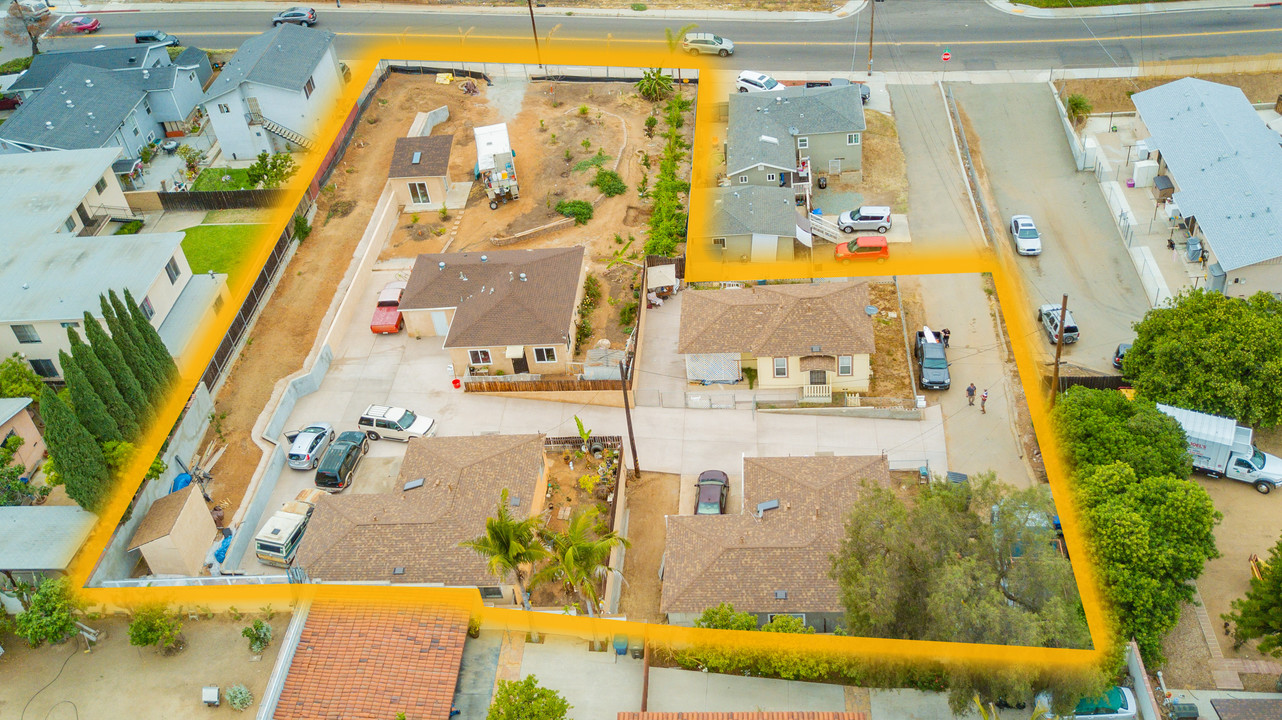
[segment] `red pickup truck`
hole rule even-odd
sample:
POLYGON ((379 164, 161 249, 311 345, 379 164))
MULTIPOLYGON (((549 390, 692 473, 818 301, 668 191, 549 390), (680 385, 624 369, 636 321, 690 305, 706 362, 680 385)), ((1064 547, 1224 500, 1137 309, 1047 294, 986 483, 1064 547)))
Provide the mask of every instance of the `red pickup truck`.
POLYGON ((376 334, 396 334, 404 327, 399 306, 403 292, 407 285, 406 281, 394 281, 388 283, 379 294, 376 307, 371 322, 371 331, 376 334))

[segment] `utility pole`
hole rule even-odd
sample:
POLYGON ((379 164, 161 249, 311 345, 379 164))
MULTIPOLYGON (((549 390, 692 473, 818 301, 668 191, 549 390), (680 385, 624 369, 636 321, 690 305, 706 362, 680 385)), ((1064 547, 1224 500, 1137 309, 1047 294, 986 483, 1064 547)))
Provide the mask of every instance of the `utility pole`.
POLYGON ((873 59, 873 45, 874 35, 873 37, 875 18, 875 4, 883 0, 873 0, 869 3, 870 15, 870 26, 868 44, 868 76, 872 77, 873 59))
POLYGON ((1062 298, 1062 303, 1059 316, 1058 329, 1056 341, 1056 349, 1051 392, 1050 404, 1050 408, 1053 409, 1055 404, 1056 398, 1059 393, 1059 388, 1058 384, 1060 369, 1060 361, 1063 345, 1063 340, 1064 324, 1067 311, 1068 295, 1064 294, 1062 298))
POLYGON ((529 9, 533 37, 536 51, 536 56, 540 69, 545 69, 541 58, 541 53, 538 40, 533 9, 533 0, 527 0, 527 5, 529 9))
POLYGON ((629 402, 628 398, 629 376, 625 369, 624 364, 621 360, 619 363, 620 377, 622 383, 623 399, 630 446, 634 467, 634 472, 639 476, 641 471, 639 465, 629 402))

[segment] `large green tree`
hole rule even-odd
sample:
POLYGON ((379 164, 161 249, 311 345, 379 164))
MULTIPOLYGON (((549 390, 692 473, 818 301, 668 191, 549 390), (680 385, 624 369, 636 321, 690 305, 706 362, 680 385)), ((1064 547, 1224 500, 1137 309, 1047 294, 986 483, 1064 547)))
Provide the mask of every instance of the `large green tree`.
POLYGON ((15 632, 34 648, 46 643, 59 643, 71 637, 75 631, 75 614, 79 609, 79 604, 71 589, 69 580, 64 577, 43 579, 29 597, 23 599, 25 610, 17 615, 15 622, 15 632))
POLYGON ((568 711, 573 707, 557 691, 539 686, 535 676, 527 675, 522 681, 499 680, 485 720, 566 720, 568 711))
POLYGON ((1252 578, 1250 589, 1245 597, 1234 600, 1232 604, 1233 612, 1223 615, 1224 619, 1233 623, 1235 641, 1242 643, 1252 640, 1260 640, 1258 646, 1259 652, 1282 658, 1282 538, 1271 549, 1261 578, 1252 578))
POLYGON ((606 527, 599 517, 599 510, 594 506, 577 510, 572 516, 565 530, 549 534, 546 538, 551 562, 538 572, 539 580, 548 579, 562 582, 576 591, 590 616, 595 616, 600 602, 597 583, 604 579, 609 572, 608 561, 614 547, 630 547, 629 541, 606 527))
POLYGON ((73 412, 46 387, 42 392, 41 402, 42 412, 45 422, 45 441, 63 479, 68 496, 83 508, 92 512, 97 511, 110 492, 112 476, 101 450, 91 434, 80 423, 73 412))
POLYGON ((1098 390, 1075 386, 1059 397, 1053 412, 1054 426, 1070 465, 1078 470, 1091 466, 1123 462, 1132 468, 1137 476, 1148 477, 1163 475, 1188 476, 1191 471, 1191 464, 1183 431, 1176 421, 1158 410, 1152 401, 1140 399, 1132 401, 1115 390, 1098 390))
POLYGON ((526 569, 547 558, 550 553, 538 537, 543 524, 537 516, 518 520, 511 512, 508 491, 505 487, 501 493, 495 516, 488 518, 484 534, 474 539, 462 542, 460 546, 470 549, 485 559, 489 572, 502 581, 510 576, 514 579, 524 607, 527 611, 532 609, 526 594, 526 569))
POLYGON ((139 334, 144 340, 152 355, 154 362, 162 371, 166 386, 178 379, 178 370, 175 362, 170 352, 157 331, 143 312, 140 304, 135 301, 127 287, 124 291, 124 304, 128 309, 139 334))
POLYGON ((84 314, 84 325, 87 339, 94 353, 107 371, 122 397, 132 410, 137 424, 141 429, 150 417, 151 411, 150 401, 123 356, 121 350, 93 316, 87 310, 84 314))
POLYGON ((33 370, 28 362, 16 353, 0 362, 0 397, 8 398, 29 397, 37 401, 44 382, 33 370))
POLYGON ((73 410, 77 419, 99 442, 120 441, 124 439, 114 419, 90 382, 71 356, 64 351, 60 351, 59 355, 64 377, 71 396, 73 410))
POLYGON ((1175 297, 1171 306, 1151 309, 1135 327, 1136 336, 1122 366, 1140 396, 1183 408, 1235 418, 1245 424, 1272 427, 1282 422, 1282 302, 1269 293, 1259 292, 1244 301, 1197 288, 1175 297))
POLYGON ((127 403, 117 387, 111 375, 90 346, 85 343, 75 329, 69 327, 67 330, 73 361, 106 406, 108 412, 114 420, 124 439, 135 439, 140 432, 133 408, 127 403))
POLYGON ((111 334, 112 339, 120 350, 123 358, 137 380, 150 406, 154 408, 164 394, 161 382, 161 370, 157 368, 151 354, 139 336, 126 307, 115 305, 120 302, 112 293, 112 300, 100 295, 100 308, 111 334))

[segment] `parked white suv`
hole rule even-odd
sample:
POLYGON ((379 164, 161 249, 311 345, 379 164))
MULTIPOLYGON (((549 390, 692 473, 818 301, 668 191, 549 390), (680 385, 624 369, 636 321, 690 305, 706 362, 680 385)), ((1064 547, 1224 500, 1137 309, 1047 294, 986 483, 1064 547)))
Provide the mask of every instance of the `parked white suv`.
MULTIPOLYGON (((1046 332, 1049 340, 1052 344, 1056 343, 1060 331, 1059 325, 1061 310, 1061 304, 1045 304, 1038 307, 1037 319, 1046 332)), ((1070 311, 1064 310, 1063 343, 1068 344, 1076 342, 1081 334, 1070 311)))
POLYGON ((686 34, 682 37, 681 44, 682 49, 693 55, 704 54, 714 54, 724 57, 734 54, 734 43, 730 40, 711 33, 701 32, 692 32, 686 34))
POLYGON ((436 433, 436 423, 432 419, 418 415, 404 408, 376 405, 371 405, 364 411, 357 423, 371 441, 385 438, 399 440, 405 442, 416 437, 430 437, 436 433))
POLYGON ((736 81, 736 90, 741 93, 747 92, 783 90, 784 86, 770 76, 759 72, 751 71, 743 71, 739 75, 736 81))
POLYGON ((846 233, 874 230, 879 233, 885 234, 890 228, 892 223, 891 214, 891 208, 886 206, 863 206, 854 210, 843 212, 839 217, 837 223, 839 228, 846 233))

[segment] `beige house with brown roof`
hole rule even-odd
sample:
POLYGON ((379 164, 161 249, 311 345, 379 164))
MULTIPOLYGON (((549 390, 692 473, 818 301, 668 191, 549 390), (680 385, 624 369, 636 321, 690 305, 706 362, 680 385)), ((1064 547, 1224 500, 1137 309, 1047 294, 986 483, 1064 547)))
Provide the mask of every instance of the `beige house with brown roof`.
POLYGON ((872 321, 863 310, 870 303, 867 282, 842 282, 752 286, 748 288, 692 291, 683 294, 677 353, 685 355, 688 380, 705 384, 739 382, 744 368, 756 368, 759 388, 798 388, 804 399, 829 399, 834 390, 867 393, 871 377, 871 356, 875 349, 872 321))
POLYGON ((193 484, 171 493, 155 501, 135 531, 127 547, 128 551, 140 550, 153 575, 176 575, 192 577, 201 575, 206 556, 218 533, 217 527, 197 485, 193 484))
POLYGON ((672 625, 691 625, 704 610, 727 601, 738 611, 756 614, 763 624, 777 615, 796 615, 819 632, 832 632, 842 621, 844 613, 838 584, 830 578, 831 558, 845 533, 845 521, 860 492, 863 480, 882 487, 890 484, 889 465, 885 456, 855 456, 847 457, 799 457, 743 458, 743 514, 667 516, 661 609, 672 625))
POLYGON ((489 572, 484 558, 458 544, 484 534, 487 519, 493 515, 504 489, 508 490, 512 514, 523 518, 541 513, 548 482, 542 435, 490 435, 411 439, 400 470, 398 489, 392 493, 326 495, 319 500, 294 560, 294 567, 304 569, 314 582, 396 584, 479 588, 485 601, 515 601, 510 578, 498 579, 489 572))
POLYGON ((396 140, 389 168, 388 187, 393 194, 398 205, 403 206, 405 212, 417 212, 438 211, 445 201, 451 186, 448 174, 453 135, 435 135, 431 136, 401 137, 396 140))
POLYGON ((456 377, 532 374, 553 376, 570 374, 579 306, 582 300, 585 271, 584 247, 418 255, 399 305, 408 335, 416 337, 444 336, 444 348, 450 352, 456 377))

